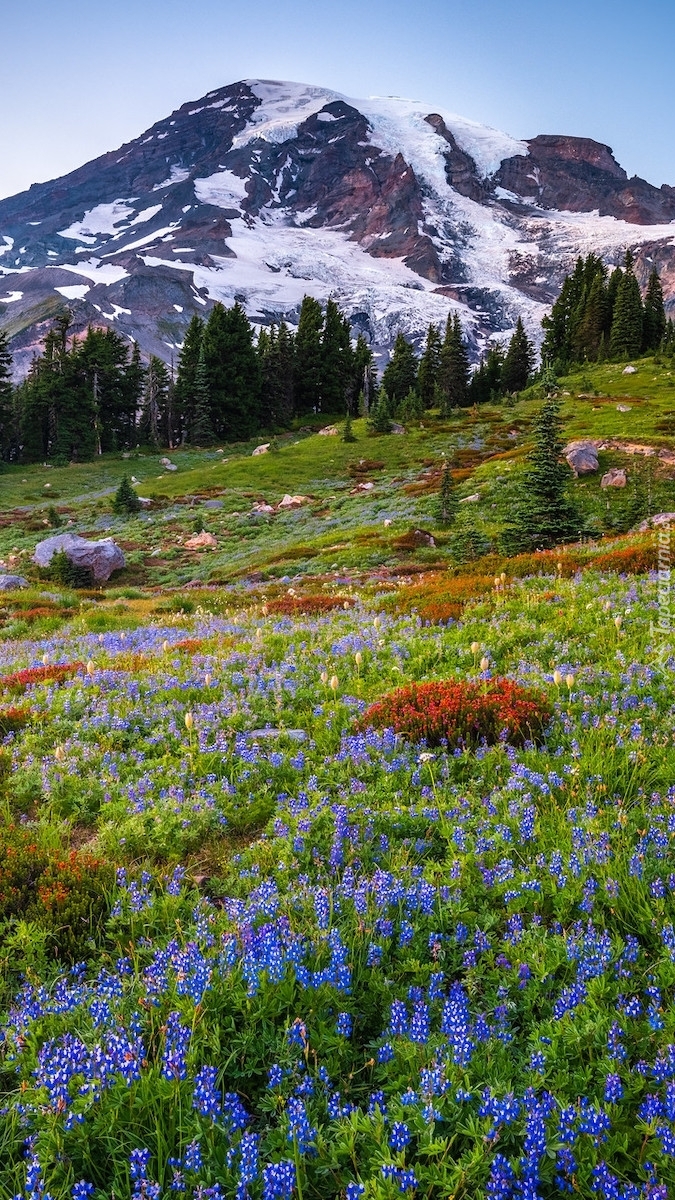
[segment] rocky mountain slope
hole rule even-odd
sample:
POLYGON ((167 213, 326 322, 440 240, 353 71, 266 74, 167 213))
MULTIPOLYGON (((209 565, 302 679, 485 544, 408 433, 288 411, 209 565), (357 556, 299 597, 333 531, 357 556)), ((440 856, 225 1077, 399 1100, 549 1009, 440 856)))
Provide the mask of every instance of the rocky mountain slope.
POLYGON ((593 250, 616 263, 629 245, 636 252, 639 276, 658 266, 671 309, 675 304, 675 189, 628 178, 607 147, 587 139, 542 135, 527 142, 412 101, 393 99, 352 100, 322 88, 284 82, 249 80, 226 86, 182 107, 136 139, 65 176, 0 202, 0 325, 9 332, 19 372, 25 370, 51 317, 66 303, 73 311, 76 328, 105 322, 166 360, 176 357, 192 313, 207 311, 212 301, 242 302, 253 321, 296 320, 303 295, 333 296, 383 355, 399 329, 419 340, 429 321, 444 322, 449 310, 458 309, 476 356, 491 336, 511 329, 520 313, 533 334, 576 256, 593 250))

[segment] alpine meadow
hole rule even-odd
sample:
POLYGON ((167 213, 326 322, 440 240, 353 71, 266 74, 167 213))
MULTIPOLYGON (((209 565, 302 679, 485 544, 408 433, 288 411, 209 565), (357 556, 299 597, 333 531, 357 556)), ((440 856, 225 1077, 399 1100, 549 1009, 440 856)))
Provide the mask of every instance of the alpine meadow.
POLYGON ((0 1200, 559 1200, 667 1200, 675 1194, 675 614, 671 578, 675 508, 675 192, 627 176, 604 144, 546 134, 524 141, 406 100, 359 101, 306 85, 250 80, 209 93, 117 151, 0 205, 0 564, 0 1200))

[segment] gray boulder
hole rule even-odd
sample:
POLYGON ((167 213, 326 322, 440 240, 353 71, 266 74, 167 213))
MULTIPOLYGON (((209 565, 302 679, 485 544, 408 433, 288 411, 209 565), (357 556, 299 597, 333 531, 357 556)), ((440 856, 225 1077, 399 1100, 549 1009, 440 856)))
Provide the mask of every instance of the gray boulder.
POLYGON ((9 574, 0 575, 0 591, 8 591, 17 590, 29 586, 28 581, 21 576, 9 574))
POLYGON ((595 443, 589 440, 572 441, 565 447, 563 452, 568 463, 576 477, 596 472, 599 468, 598 452, 595 443))
POLYGON ((37 544, 32 560, 39 566, 48 567, 54 555, 62 550, 73 565, 90 571, 95 582, 100 583, 106 582, 113 572, 125 567, 125 559, 122 551, 112 538, 90 541, 77 535, 66 533, 48 538, 37 544))
POLYGON ((626 487, 627 481, 627 477, 625 469, 613 467, 601 478, 601 488, 605 489, 611 487, 618 488, 622 488, 626 487))

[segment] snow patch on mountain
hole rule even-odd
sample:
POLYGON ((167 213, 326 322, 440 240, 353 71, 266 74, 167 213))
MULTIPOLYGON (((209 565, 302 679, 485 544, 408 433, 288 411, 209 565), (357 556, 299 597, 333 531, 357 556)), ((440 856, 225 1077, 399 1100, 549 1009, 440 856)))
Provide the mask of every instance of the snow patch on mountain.
POLYGON ((58 286, 53 289, 69 300, 82 299, 91 289, 91 285, 87 284, 76 284, 72 285, 58 286))
POLYGON ((239 177, 229 170, 223 170, 204 178, 194 180, 195 196, 203 203, 207 203, 224 209, 239 209, 241 202, 246 199, 247 193, 246 189, 247 179, 239 177))
POLYGON ((134 211, 129 200, 118 199, 110 203, 101 203, 85 213, 82 219, 73 223, 65 229, 57 232, 59 236, 72 239, 95 242, 97 234, 106 234, 111 235, 118 232, 116 227, 132 215, 134 211))
POLYGON ((174 163, 171 167, 169 176, 159 183, 155 185, 152 190, 157 191, 173 185, 179 183, 183 182, 189 178, 189 170, 174 163))
POLYGON ((128 277, 129 273, 123 267, 112 264, 102 262, 97 258, 92 257, 88 260, 75 264, 60 264, 55 269, 66 271, 92 280, 94 284, 101 284, 108 286, 128 277))
POLYGON ((281 144, 296 137, 299 125, 332 101, 347 99, 339 93, 313 86, 297 83, 256 79, 244 81, 261 103, 254 112, 245 129, 233 139, 232 148, 237 149, 248 145, 251 141, 260 138, 270 143, 281 144))

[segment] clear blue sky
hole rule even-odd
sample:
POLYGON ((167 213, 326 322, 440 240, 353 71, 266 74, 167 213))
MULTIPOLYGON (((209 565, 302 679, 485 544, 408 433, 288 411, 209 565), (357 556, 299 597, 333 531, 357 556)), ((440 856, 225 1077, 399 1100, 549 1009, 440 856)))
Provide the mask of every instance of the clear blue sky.
POLYGON ((544 132, 586 135, 609 144, 628 173, 675 185, 675 85, 673 79, 675 0, 417 0, 291 0, 115 0, 106 4, 67 0, 16 0, 3 6, 0 81, 0 196, 11 195, 34 182, 56 177, 135 136, 186 100, 198 98, 210 89, 246 77, 290 79, 327 86, 352 96, 399 95, 423 100, 526 138, 544 132))

